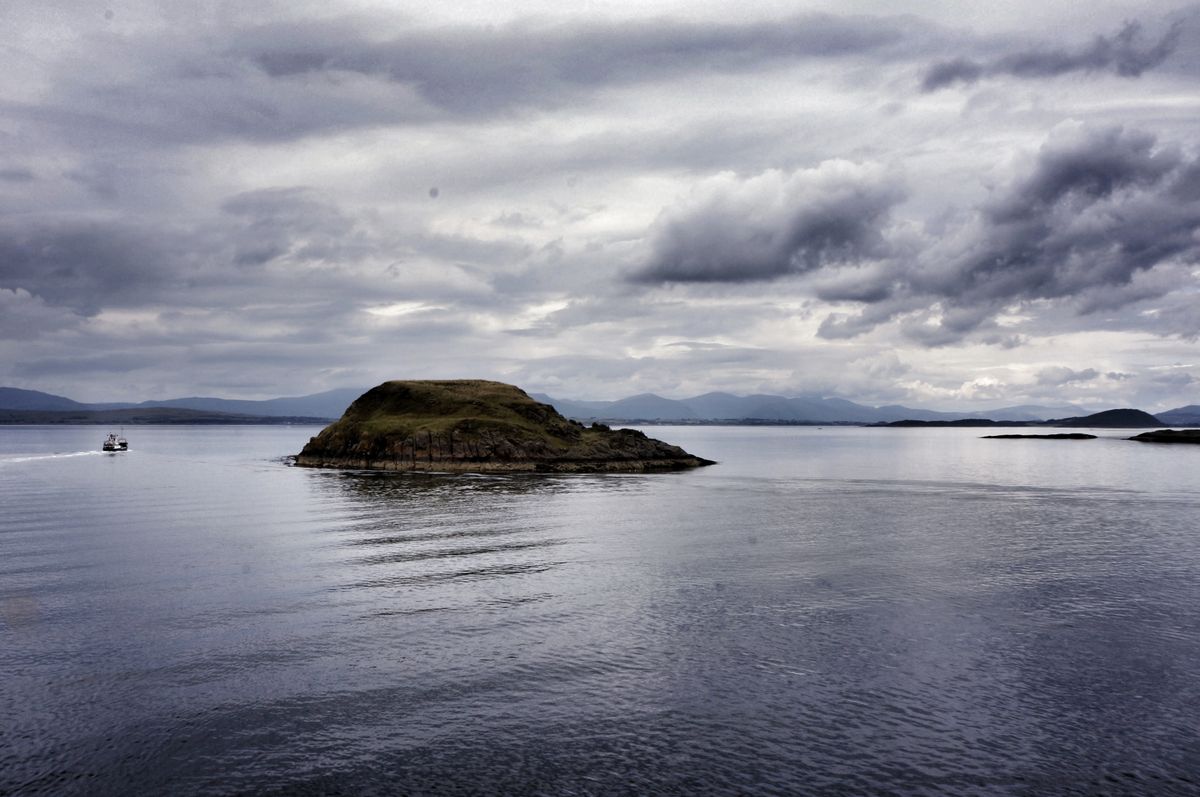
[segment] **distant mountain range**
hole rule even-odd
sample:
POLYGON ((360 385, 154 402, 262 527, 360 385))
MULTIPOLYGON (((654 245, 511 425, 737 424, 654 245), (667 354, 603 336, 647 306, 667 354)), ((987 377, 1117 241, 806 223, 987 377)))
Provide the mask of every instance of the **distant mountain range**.
POLYGON ((937 421, 970 418, 986 418, 999 421, 1043 421, 1053 418, 1084 415, 1088 411, 1075 405, 1052 406, 1026 405, 1005 407, 982 412, 944 412, 893 405, 873 407, 838 398, 799 397, 795 398, 764 394, 745 396, 715 392, 681 400, 673 400, 646 393, 615 401, 576 401, 559 399, 540 393, 531 394, 533 398, 552 405, 563 414, 580 420, 682 422, 708 421, 849 424, 882 423, 903 420, 937 421))
MULTIPOLYGON (((212 422, 222 416, 238 416, 239 421, 230 418, 230 422, 243 422, 255 418, 279 418, 317 420, 328 420, 340 417, 350 403, 365 391, 357 388, 345 388, 299 397, 286 397, 263 400, 237 400, 206 397, 192 397, 134 403, 81 403, 65 397, 34 391, 0 386, 0 411, 94 413, 135 410, 184 410, 201 412, 212 422)), ((151 417, 187 417, 187 415, 170 416, 159 413, 151 417)))
MULTIPOLYGON (((540 393, 530 394, 534 399, 554 406, 561 414, 583 421, 675 423, 723 422, 744 423, 868 424, 901 421, 951 421, 967 419, 987 419, 1004 422, 1033 422, 1086 416, 1091 411, 1075 405, 1020 405, 973 412, 944 412, 894 405, 874 407, 838 398, 792 397, 764 394, 741 396, 717 391, 685 399, 668 399, 648 392, 614 401, 563 400, 540 393)), ((254 419, 325 420, 339 418, 352 401, 365 392, 365 388, 345 388, 304 396, 257 400, 238 400, 209 397, 191 397, 135 403, 83 403, 61 396, 10 387, 0 387, 0 423, 13 423, 23 413, 92 413, 158 409, 203 412, 207 422, 220 422, 225 415, 230 423, 248 422, 254 419)), ((1200 405, 1191 405, 1155 414, 1164 425, 1200 426, 1200 405)), ((170 417, 157 412, 156 418, 176 417, 182 420, 188 413, 170 417)), ((109 417, 136 417, 121 413, 109 417)))
POLYGON ((1156 417, 1161 421, 1169 425, 1182 426, 1200 426, 1200 405, 1190 405, 1178 408, 1163 412, 1156 413, 1156 417))

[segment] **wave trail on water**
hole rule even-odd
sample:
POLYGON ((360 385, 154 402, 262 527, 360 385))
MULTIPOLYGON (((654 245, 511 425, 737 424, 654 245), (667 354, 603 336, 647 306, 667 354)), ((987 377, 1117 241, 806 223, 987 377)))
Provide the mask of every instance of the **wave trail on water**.
POLYGON ((90 451, 66 452, 57 452, 50 454, 22 455, 12 456, 0 456, 0 464, 16 464, 35 461, 62 459, 90 456, 98 456, 106 453, 98 450, 88 450, 90 451))

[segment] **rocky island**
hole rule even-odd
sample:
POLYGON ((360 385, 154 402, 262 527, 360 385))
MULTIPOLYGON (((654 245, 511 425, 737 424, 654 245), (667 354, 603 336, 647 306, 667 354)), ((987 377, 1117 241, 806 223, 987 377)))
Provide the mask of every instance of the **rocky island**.
POLYGON ((1169 429, 1162 429, 1157 431, 1146 432, 1130 438, 1132 440, 1142 442, 1184 444, 1200 444, 1200 429, 1185 429, 1181 430, 1169 429))
POLYGON ((1052 433, 1050 434, 1004 434, 983 436, 983 439, 1021 439, 1084 440, 1097 439, 1096 435, 1084 433, 1052 433))
POLYGON ((451 380, 447 381, 389 381, 366 392, 351 404, 342 417, 310 440, 295 459, 298 466, 405 471, 496 472, 635 472, 681 470, 715 463, 630 429, 614 430, 598 423, 587 426, 563 417, 549 405, 539 403, 515 386, 486 380, 451 380))

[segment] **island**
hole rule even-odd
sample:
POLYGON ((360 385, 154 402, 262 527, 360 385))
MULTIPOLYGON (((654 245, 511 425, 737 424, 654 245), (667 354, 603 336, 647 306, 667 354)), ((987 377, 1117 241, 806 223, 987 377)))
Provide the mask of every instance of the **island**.
POLYGON ((1075 417, 1047 420, 1043 425, 1063 427, 1122 428, 1153 427, 1159 427, 1163 425, 1158 418, 1141 410, 1130 408, 1108 410, 1081 417, 1075 417))
POLYGON ((565 418, 551 406, 537 402, 516 386, 485 380, 416 380, 386 382, 364 393, 350 405, 341 418, 312 438, 297 456, 294 464, 306 467, 403 471, 580 473, 670 471, 716 464, 632 429, 613 429, 597 422, 589 426, 565 418))
POLYGON ((1097 439, 1096 435, 1084 433, 1053 433, 1049 434, 1009 434, 987 435, 980 439, 1023 439, 1084 440, 1097 439))
POLYGON ((1159 427, 1163 426, 1159 419, 1141 410, 1127 408, 1108 410, 1084 416, 1054 419, 1043 421, 999 421, 983 418, 968 418, 952 420, 904 420, 875 424, 875 426, 898 427, 1049 427, 1120 428, 1159 427))
POLYGON ((1185 429, 1181 430, 1169 429, 1162 429, 1143 433, 1127 439, 1141 442, 1166 443, 1200 444, 1200 429, 1185 429))

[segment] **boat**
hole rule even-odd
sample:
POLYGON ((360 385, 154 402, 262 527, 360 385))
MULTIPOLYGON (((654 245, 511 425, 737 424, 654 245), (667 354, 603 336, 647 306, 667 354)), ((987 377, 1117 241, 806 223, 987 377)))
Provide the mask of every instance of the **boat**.
POLYGON ((125 438, 114 433, 110 433, 102 444, 102 450, 106 452, 119 452, 128 450, 128 444, 125 438))

